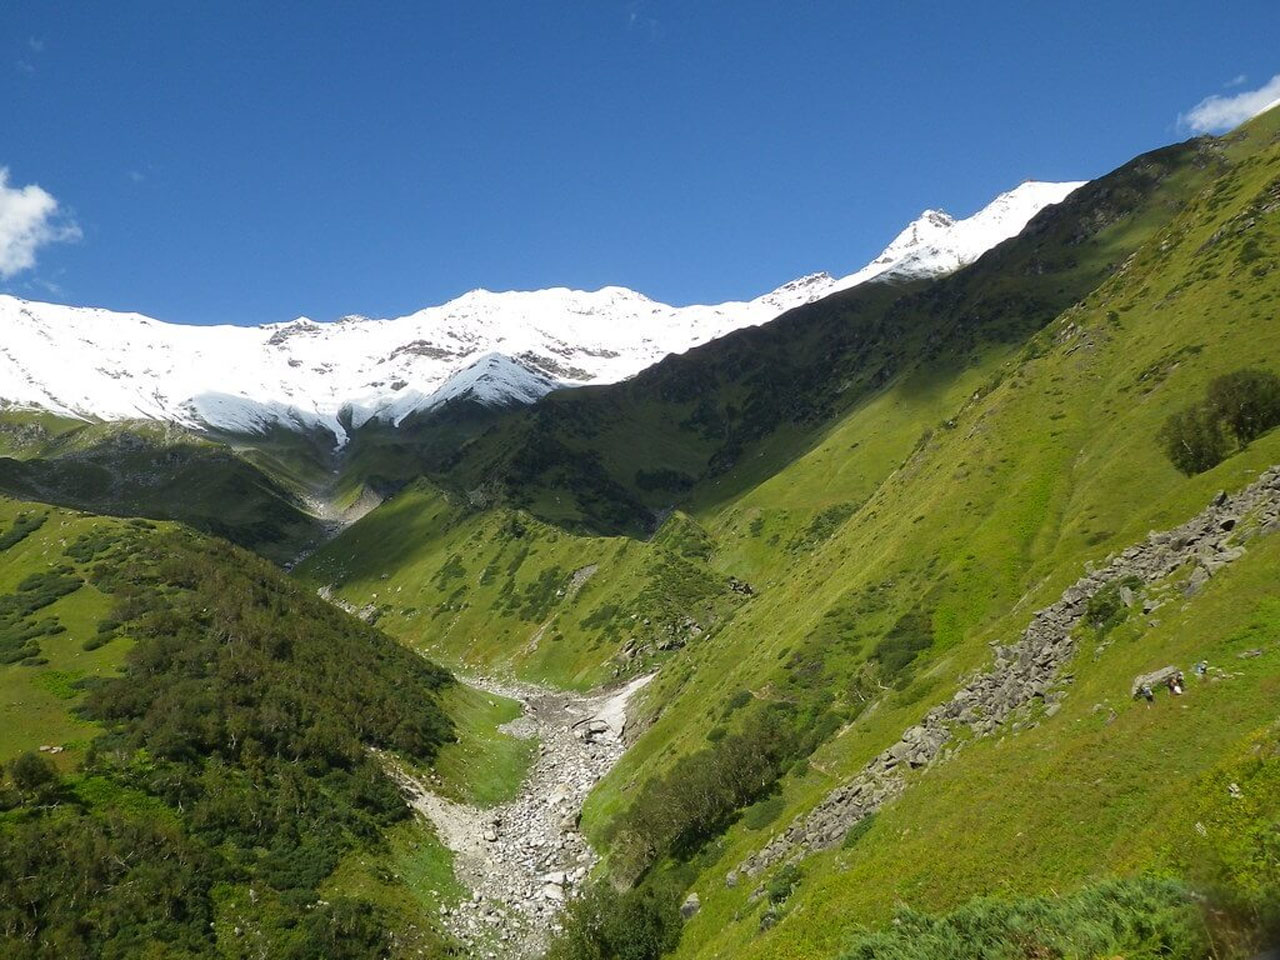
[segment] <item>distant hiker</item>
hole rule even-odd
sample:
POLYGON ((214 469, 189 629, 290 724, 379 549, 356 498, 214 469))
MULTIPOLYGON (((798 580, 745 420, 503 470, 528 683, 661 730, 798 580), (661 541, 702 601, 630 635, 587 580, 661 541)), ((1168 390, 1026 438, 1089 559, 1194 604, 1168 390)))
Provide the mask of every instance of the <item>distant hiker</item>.
POLYGON ((1150 685, 1144 683, 1139 690, 1139 695, 1143 697, 1147 702, 1148 706, 1154 701, 1154 694, 1150 685))
POLYGON ((1207 661, 1201 660, 1195 664, 1193 669, 1196 676, 1201 678, 1205 676, 1208 668, 1207 661))
POLYGON ((1184 677, 1181 671, 1180 671, 1168 678, 1167 685, 1172 695, 1177 696, 1182 694, 1183 690, 1184 677))

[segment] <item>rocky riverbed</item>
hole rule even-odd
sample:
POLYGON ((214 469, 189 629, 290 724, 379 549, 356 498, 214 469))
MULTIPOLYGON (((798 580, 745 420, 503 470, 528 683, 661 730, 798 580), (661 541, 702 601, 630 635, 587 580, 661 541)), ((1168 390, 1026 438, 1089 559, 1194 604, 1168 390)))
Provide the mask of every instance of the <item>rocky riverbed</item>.
POLYGON ((503 729, 521 738, 537 738, 539 747, 519 795, 511 802, 486 809, 446 800, 400 770, 397 774, 415 808, 432 822, 442 842, 455 854, 454 870, 459 882, 473 893, 454 908, 442 908, 442 922, 476 957, 521 958, 538 957, 557 928, 561 911, 599 858, 577 828, 584 800, 594 785, 625 752, 626 710, 629 699, 651 679, 652 675, 635 679, 622 688, 594 695, 582 695, 482 677, 463 678, 469 685, 522 702, 525 713, 503 729))

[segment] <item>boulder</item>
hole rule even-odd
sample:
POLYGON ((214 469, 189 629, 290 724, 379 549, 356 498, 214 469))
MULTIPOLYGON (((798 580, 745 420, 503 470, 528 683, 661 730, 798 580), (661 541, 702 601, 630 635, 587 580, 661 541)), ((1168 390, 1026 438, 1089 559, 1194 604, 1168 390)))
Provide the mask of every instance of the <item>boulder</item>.
POLYGON ((1210 578, 1210 574, 1203 566, 1197 565, 1190 578, 1184 590, 1184 595, 1191 596, 1198 592, 1210 578))
POLYGON ((1142 674, 1135 677, 1131 685, 1131 696, 1137 697, 1143 686, 1149 686, 1153 691, 1164 684, 1179 672, 1176 666, 1166 666, 1150 673, 1142 674))
POLYGON ((697 913, 700 908, 700 898, 696 892, 691 892, 681 905, 680 912, 683 919, 688 920, 697 913))

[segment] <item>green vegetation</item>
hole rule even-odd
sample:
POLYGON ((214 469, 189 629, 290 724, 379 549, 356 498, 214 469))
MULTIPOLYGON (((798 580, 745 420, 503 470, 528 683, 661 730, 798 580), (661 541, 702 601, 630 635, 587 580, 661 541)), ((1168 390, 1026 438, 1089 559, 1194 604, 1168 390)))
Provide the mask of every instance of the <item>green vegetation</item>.
POLYGON ((842 960, 933 960, 944 957, 954 960, 1022 960, 1027 957, 1130 958, 1179 958, 1193 960, 1210 955, 1211 946, 1188 891, 1173 881, 1145 876, 1131 881, 1108 881, 1064 897, 1032 897, 1010 902, 980 897, 947 914, 936 916, 905 908, 896 913, 893 925, 884 931, 862 934, 841 954, 842 960))
POLYGON ((1208 385, 1206 401, 1243 446, 1280 424, 1280 377, 1266 371, 1243 369, 1216 378, 1208 385))
POLYGON ((288 561, 318 536, 319 524, 300 507, 296 489, 240 456, 231 448, 172 425, 144 423, 85 424, 16 411, 0 411, 0 436, 23 437, 22 443, 0 444, 0 494, 116 516, 179 520, 201 530, 222 536, 280 562, 288 561))
POLYGON ((548 953, 548 960, 655 960, 674 948, 679 939, 681 921, 676 890, 669 885, 647 884, 621 893, 608 883, 597 883, 588 887, 584 894, 570 903, 564 922, 565 931, 557 937, 548 953))
POLYGON ((618 875, 633 882, 664 855, 687 860, 725 827, 737 812, 763 796, 796 757, 798 738, 777 710, 762 709, 737 733, 724 737, 711 746, 680 759, 664 776, 647 781, 640 795, 616 823, 613 844, 613 866, 618 875))
POLYGON ((1280 378, 1269 372, 1245 369, 1217 377, 1208 384, 1206 400, 1172 413, 1162 426, 1158 438, 1171 462, 1185 474, 1191 475, 1210 469, 1220 463, 1234 451, 1227 432, 1241 448, 1280 423, 1280 378))
POLYGON ((433 789, 452 799, 481 806, 491 806, 511 800, 517 794, 537 748, 537 742, 532 739, 522 739, 503 732, 499 727, 520 717, 523 710, 519 702, 458 683, 450 686, 441 694, 441 705, 454 724, 456 739, 442 746, 433 764, 434 774, 433 789))
POLYGON ((62 566, 43 572, 29 574, 20 582, 13 593, 0 596, 0 665, 19 661, 35 666, 40 654, 39 638, 60 633, 65 629, 55 618, 32 619, 33 614, 48 607, 62 597, 79 589, 83 582, 69 567, 62 566))
MULTIPOLYGON (((91 683, 65 670, 35 673, 35 685, 65 704, 75 701, 102 727, 75 776, 60 775, 46 757, 22 752, 9 764, 0 820, 0 936, 7 956, 217 956, 235 925, 271 955, 294 957, 381 957, 390 948, 386 908, 354 895, 321 900, 319 892, 347 855, 364 850, 381 857, 387 830, 409 812, 372 750, 392 750, 410 762, 428 765, 453 734, 436 696, 449 682, 448 674, 286 580, 268 562, 198 535, 116 524, 89 528, 65 549, 98 591, 111 597, 110 630, 120 629, 132 639, 119 676, 101 676, 91 683)), ((16 585, 19 610, 38 609, 80 589, 81 578, 67 564, 26 576, 16 585)))
POLYGON ((19 513, 13 520, 8 530, 0 535, 0 551, 6 550, 20 542, 43 525, 48 515, 44 513, 19 513))
POLYGON ((406 489, 299 565, 294 575, 359 607, 374 604, 380 627, 447 664, 466 670, 508 666, 527 678, 571 688, 587 688, 622 675, 644 671, 682 647, 700 642, 732 619, 749 598, 731 589, 727 577, 711 568, 709 535, 684 514, 673 513, 648 543, 621 537, 574 537, 522 510, 473 510, 442 489, 420 482, 406 489))

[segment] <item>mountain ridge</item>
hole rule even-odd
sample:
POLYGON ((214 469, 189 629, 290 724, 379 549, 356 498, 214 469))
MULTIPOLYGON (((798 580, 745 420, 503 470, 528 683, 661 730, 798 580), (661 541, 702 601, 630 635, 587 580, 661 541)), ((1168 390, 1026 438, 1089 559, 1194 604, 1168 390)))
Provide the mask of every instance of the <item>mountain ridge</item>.
POLYGON ((792 281, 753 300, 674 307, 617 285, 586 292, 559 287, 533 291, 473 290, 449 302, 398 318, 376 319, 352 315, 324 324, 305 318, 254 327, 196 327, 162 322, 140 314, 46 304, 0 295, 0 318, 8 332, 0 354, 0 402, 85 419, 151 419, 197 428, 256 434, 278 425, 291 429, 328 431, 340 449, 351 431, 375 419, 395 424, 463 395, 490 406, 532 402, 557 387, 625 380, 670 353, 680 353, 740 328, 763 324, 793 308, 863 283, 909 280, 952 272, 1019 231, 1037 211, 1060 200, 1082 184, 1028 181, 961 221, 930 209, 906 227, 873 262, 841 279, 819 272, 792 281), (116 336, 103 336, 100 327, 110 323, 116 336))

